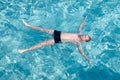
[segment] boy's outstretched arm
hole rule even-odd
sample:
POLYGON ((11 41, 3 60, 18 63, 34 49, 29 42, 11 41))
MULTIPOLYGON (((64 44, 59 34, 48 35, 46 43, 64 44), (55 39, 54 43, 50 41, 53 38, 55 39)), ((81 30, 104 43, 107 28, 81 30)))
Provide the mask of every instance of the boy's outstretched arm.
POLYGON ((78 33, 81 34, 82 34, 82 28, 84 25, 86 21, 87 17, 88 16, 86 16, 83 21, 80 25, 78 33))
POLYGON ((78 45, 78 48, 83 57, 88 61, 90 68, 91 66, 90 60, 84 52, 83 52, 81 43, 76 44, 78 45))

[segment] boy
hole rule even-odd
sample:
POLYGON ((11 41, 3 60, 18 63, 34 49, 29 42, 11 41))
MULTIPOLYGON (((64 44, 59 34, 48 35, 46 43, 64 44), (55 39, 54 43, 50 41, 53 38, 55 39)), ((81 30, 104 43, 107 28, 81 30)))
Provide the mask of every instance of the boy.
POLYGON ((91 40, 90 36, 86 35, 82 35, 82 28, 85 22, 87 17, 85 17, 85 18, 81 24, 79 28, 79 29, 78 33, 67 33, 55 30, 42 28, 41 27, 33 26, 27 23, 23 20, 22 21, 24 25, 30 28, 44 32, 45 32, 53 36, 53 39, 48 40, 41 43, 39 43, 29 48, 24 49, 20 50, 17 51, 20 53, 21 53, 36 49, 44 46, 51 45, 57 43, 61 43, 68 42, 75 43, 77 45, 80 52, 85 58, 88 62, 90 65, 91 67, 90 60, 83 51, 82 48, 81 41, 89 42, 91 40))

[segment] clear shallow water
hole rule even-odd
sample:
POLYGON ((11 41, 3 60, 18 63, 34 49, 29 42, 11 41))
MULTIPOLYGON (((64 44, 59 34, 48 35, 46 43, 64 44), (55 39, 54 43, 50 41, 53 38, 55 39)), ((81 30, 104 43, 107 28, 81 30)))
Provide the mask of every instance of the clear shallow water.
POLYGON ((120 78, 120 0, 90 0, 92 1, 86 0, 83 1, 81 0, 28 0, 0 0, 0 80, 119 80, 120 78), (83 29, 83 33, 88 34, 92 37, 92 41, 88 43, 83 43, 83 48, 86 54, 90 57, 92 64, 92 68, 89 68, 87 63, 85 59, 80 55, 77 49, 76 45, 70 43, 64 44, 57 44, 30 51, 22 55, 18 54, 17 49, 27 48, 42 41, 53 38, 47 34, 30 29, 26 27, 21 23, 21 19, 25 19, 29 23, 33 25, 40 26, 47 28, 59 30, 67 32, 71 32, 75 33, 79 27, 79 25, 85 16, 89 16, 88 17, 87 21, 83 29))

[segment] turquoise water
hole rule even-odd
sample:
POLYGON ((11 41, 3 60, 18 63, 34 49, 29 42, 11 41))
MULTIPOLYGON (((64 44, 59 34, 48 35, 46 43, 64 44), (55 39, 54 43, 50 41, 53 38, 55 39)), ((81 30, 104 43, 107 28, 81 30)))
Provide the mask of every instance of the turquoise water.
POLYGON ((62 0, 0 0, 0 80, 119 80, 120 78, 120 1, 118 0, 62 0), (85 34, 89 34, 92 38, 91 42, 87 43, 83 42, 82 44, 85 53, 91 58, 92 68, 89 67, 85 59, 80 55, 76 45, 69 43, 59 44, 43 47, 42 48, 27 52, 23 54, 19 54, 16 49, 20 49, 27 48, 33 45, 48 39, 51 39, 52 37, 45 33, 38 31, 33 30, 24 26, 21 22, 22 19, 33 25, 40 26, 44 28, 54 29, 63 31, 68 32, 76 33, 78 29, 80 24, 84 18, 84 15, 88 17, 82 32, 85 34))

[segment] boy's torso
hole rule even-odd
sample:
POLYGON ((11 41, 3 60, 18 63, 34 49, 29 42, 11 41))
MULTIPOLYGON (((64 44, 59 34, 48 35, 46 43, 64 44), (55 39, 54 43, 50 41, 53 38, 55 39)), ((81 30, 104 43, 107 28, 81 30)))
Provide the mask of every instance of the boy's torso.
POLYGON ((80 40, 78 36, 78 34, 72 33, 68 33, 62 32, 61 35, 61 41, 64 42, 79 42, 80 40))

